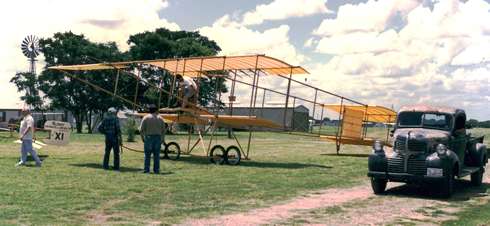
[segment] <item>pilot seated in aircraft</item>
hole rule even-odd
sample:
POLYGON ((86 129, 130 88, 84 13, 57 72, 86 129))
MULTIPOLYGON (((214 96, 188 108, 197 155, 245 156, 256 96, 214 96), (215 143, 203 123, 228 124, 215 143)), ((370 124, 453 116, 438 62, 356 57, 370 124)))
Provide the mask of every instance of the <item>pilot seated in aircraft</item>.
POLYGON ((196 106, 197 98, 197 85, 194 80, 190 77, 186 76, 177 75, 177 79, 179 82, 179 98, 180 98, 179 102, 181 107, 184 108, 191 108, 196 106))

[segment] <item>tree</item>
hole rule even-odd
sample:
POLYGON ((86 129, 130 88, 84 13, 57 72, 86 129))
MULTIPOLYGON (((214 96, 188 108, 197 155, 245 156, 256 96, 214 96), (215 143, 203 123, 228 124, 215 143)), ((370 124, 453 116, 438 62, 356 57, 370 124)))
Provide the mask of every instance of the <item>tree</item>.
MULTIPOLYGON (((221 49, 215 42, 210 40, 206 37, 202 36, 197 32, 177 31, 173 32, 163 28, 159 28, 152 32, 148 31, 130 36, 128 42, 130 49, 128 53, 129 57, 135 60, 145 60, 171 58, 191 57, 200 56, 209 56, 216 55, 221 49)), ((223 78, 215 78, 211 79, 201 78, 199 81, 200 85, 199 100, 200 104, 207 107, 217 97, 217 93, 215 92, 216 84, 218 84, 218 90, 224 93, 227 89, 223 78)), ((157 69, 151 68, 146 68, 142 70, 142 76, 149 81, 155 84, 159 84, 161 78, 163 78, 162 83, 163 90, 171 90, 173 81, 173 77, 167 73, 157 69)), ((143 104, 154 103, 158 103, 159 92, 146 86, 140 86, 139 89, 141 94, 138 98, 139 103, 143 104)), ((170 95, 162 94, 161 102, 164 107, 170 95)))
MULTIPOLYGON (((92 120, 92 116, 96 114, 101 115, 108 107, 112 106, 121 108, 124 103, 92 88, 76 80, 65 76, 62 72, 51 70, 43 70, 38 79, 39 87, 50 100, 50 104, 52 108, 61 109, 65 109, 72 112, 76 120, 76 126, 78 134, 82 132, 83 122, 86 122, 89 133, 91 133, 93 125, 92 120)), ((56 33, 52 38, 42 39, 40 41, 41 50, 44 55, 47 67, 55 65, 66 65, 96 63, 93 61, 112 61, 123 60, 123 55, 118 49, 114 42, 104 43, 95 43, 91 42, 82 35, 77 35, 70 32, 56 33)), ((105 89, 111 89, 115 74, 114 70, 102 71, 75 72, 76 76, 87 80, 105 89)))
POLYGON ((472 127, 473 128, 478 127, 479 123, 479 121, 474 119, 469 119, 471 120, 468 120, 466 124, 472 127))
MULTIPOLYGON (((114 42, 102 43, 95 43, 90 41, 82 35, 78 35, 71 32, 57 33, 52 37, 40 40, 40 48, 45 58, 46 66, 83 64, 120 61, 132 59, 140 60, 179 57, 202 56, 216 55, 220 49, 215 42, 195 32, 178 31, 174 32, 162 28, 154 31, 141 33, 130 36, 128 42, 131 46, 129 52, 121 53, 114 42)), ((100 91, 69 76, 60 71, 44 69, 36 80, 33 76, 22 74, 15 75, 12 80, 20 90, 26 91, 38 89, 45 94, 44 98, 49 99, 50 108, 69 110, 73 114, 76 120, 77 133, 82 133, 83 122, 85 121, 90 134, 94 125, 92 119, 94 115, 101 116, 108 107, 126 108, 132 108, 133 106, 114 97, 100 91)), ((118 82, 118 95, 128 100, 133 100, 135 94, 138 93, 136 99, 139 105, 143 105, 151 103, 158 103, 160 92, 147 84, 139 82, 128 76, 120 76, 118 82)), ((115 85, 117 70, 100 70, 98 71, 79 71, 70 73, 76 77, 87 81, 105 90, 115 90, 115 85)), ((223 78, 207 79, 202 78, 200 82, 200 103, 205 106, 217 99, 216 86, 220 92, 227 92, 223 78)), ((171 89, 174 78, 165 71, 155 68, 144 66, 139 69, 143 78, 150 83, 159 84, 162 79, 162 88, 166 90, 171 89)), ((41 99, 37 93, 27 92, 25 99, 36 104, 41 99)), ((166 103, 170 95, 162 94, 161 102, 166 103)))
POLYGON ((478 127, 485 128, 490 128, 490 120, 486 120, 488 121, 483 121, 479 122, 479 123, 478 127))
POLYGON ((36 110, 41 110, 43 106, 43 101, 39 94, 39 86, 36 79, 36 75, 32 73, 28 72, 19 72, 9 81, 15 84, 19 92, 24 92, 26 93, 19 98, 23 101, 28 105, 32 106, 36 110))

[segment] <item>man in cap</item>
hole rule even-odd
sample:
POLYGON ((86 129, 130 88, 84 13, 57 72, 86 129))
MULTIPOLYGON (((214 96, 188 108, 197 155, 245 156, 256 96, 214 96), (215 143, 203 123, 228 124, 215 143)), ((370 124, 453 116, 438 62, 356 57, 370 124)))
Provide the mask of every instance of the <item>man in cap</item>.
POLYGON ((163 119, 159 116, 157 107, 154 105, 150 105, 149 110, 150 114, 148 114, 142 119, 140 127, 140 132, 141 138, 144 143, 144 173, 149 173, 151 156, 152 154, 154 159, 153 171, 156 175, 160 173, 160 150, 162 141, 164 137, 165 128, 165 124, 163 119))
POLYGON ((22 141, 21 152, 21 160, 17 164, 17 166, 25 165, 27 158, 28 152, 32 156, 36 163, 36 166, 40 167, 42 163, 32 145, 33 142, 35 129, 34 124, 34 120, 28 108, 23 108, 21 112, 23 116, 20 126, 19 133, 20 140, 22 141))
POLYGON ((111 148, 114 152, 114 170, 120 170, 120 151, 119 147, 122 143, 122 139, 120 125, 119 121, 117 117, 117 111, 114 107, 109 108, 106 116, 98 128, 99 132, 103 133, 105 136, 105 152, 103 162, 103 169, 109 169, 109 161, 111 150, 111 148))

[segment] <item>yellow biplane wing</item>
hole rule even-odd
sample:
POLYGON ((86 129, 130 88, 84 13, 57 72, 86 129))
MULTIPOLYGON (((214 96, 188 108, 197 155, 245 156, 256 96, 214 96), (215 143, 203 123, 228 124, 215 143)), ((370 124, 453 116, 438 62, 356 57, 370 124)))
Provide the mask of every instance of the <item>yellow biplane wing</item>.
POLYGON ((86 71, 93 70, 116 69, 120 69, 129 67, 134 64, 143 64, 155 66, 165 70, 173 74, 179 74, 191 77, 197 77, 203 75, 208 75, 205 73, 212 72, 230 70, 260 70, 270 75, 297 74, 310 74, 303 67, 297 66, 293 66, 278 59, 264 55, 247 55, 245 56, 219 56, 197 57, 170 59, 144 60, 93 64, 56 66, 49 67, 49 69, 68 71, 78 71, 82 70, 86 71))
MULTIPOLYGON (((215 115, 201 109, 185 108, 163 108, 159 110, 161 116, 167 123, 170 122, 184 124, 192 124, 205 125, 215 121, 218 125, 223 126, 235 128, 254 127, 263 127, 267 128, 278 129, 282 128, 282 126, 270 120, 258 118, 255 116, 224 115, 215 115)), ((149 113, 138 113, 138 115, 142 117, 149 113)))
POLYGON ((333 105, 324 105, 326 109, 334 111, 338 113, 342 113, 346 110, 353 110, 362 112, 366 117, 363 121, 367 122, 386 123, 394 123, 396 120, 396 113, 394 110, 381 106, 373 106, 369 105, 365 106, 357 105, 337 105, 331 104, 333 105))

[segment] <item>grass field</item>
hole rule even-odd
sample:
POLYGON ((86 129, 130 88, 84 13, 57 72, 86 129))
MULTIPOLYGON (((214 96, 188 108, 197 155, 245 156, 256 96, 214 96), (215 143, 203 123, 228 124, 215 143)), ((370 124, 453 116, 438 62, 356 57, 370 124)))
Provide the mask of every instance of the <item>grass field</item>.
MULTIPOLYGON (((157 220, 166 223, 175 223, 185 218, 206 216, 258 207, 315 190, 329 187, 350 186, 366 178, 366 158, 325 155, 321 154, 334 153, 334 145, 311 138, 269 133, 255 133, 251 156, 251 160, 242 162, 239 166, 213 165, 207 159, 197 156, 184 156, 182 161, 161 161, 163 174, 159 175, 151 175, 142 174, 143 157, 141 153, 125 151, 122 157, 121 172, 107 171, 100 169, 103 152, 103 137, 100 135, 74 134, 70 144, 62 147, 50 146, 40 151, 40 155, 49 155, 45 160, 42 168, 30 167, 14 167, 19 155, 19 147, 4 139, 0 143, 0 170, 3 174, 0 178, 0 224, 91 224, 93 220, 103 219, 108 222, 142 224, 157 220)), ((369 153, 369 147, 344 146, 346 152, 369 153)), ((172 136, 166 140, 177 140, 186 145, 185 136, 172 136)), ((220 143, 232 143, 224 136, 219 136, 220 143)), ((246 138, 249 133, 238 133, 239 138, 246 138)), ((142 143, 132 143, 132 147, 141 148, 142 143)), ((194 152, 203 156, 203 150, 198 150, 194 152)))
MULTIPOLYGON (((142 174, 143 157, 141 153, 125 151, 122 157, 121 172, 101 170, 103 150, 103 139, 102 135, 74 134, 69 145, 60 147, 50 146, 40 151, 40 155, 46 155, 43 167, 13 167, 19 158, 19 145, 13 144, 13 139, 0 138, 0 170, 3 174, 0 178, 0 225, 36 224, 47 225, 75 225, 120 223, 137 225, 150 223, 154 221, 171 224, 180 222, 184 219, 217 215, 260 207, 317 190, 327 188, 352 186, 366 180, 367 159, 361 155, 335 155, 335 145, 312 138, 263 132, 254 133, 254 140, 251 152, 251 160, 244 161, 238 166, 213 165, 204 157, 201 149, 194 152, 197 156, 183 156, 181 161, 173 161, 161 160, 162 175, 142 174)), ((342 152, 350 154, 368 154, 371 147, 343 146, 342 152)), ((184 147, 187 141, 185 136, 168 136, 166 141, 179 141, 184 147)), ((218 138, 221 143, 226 145, 233 144, 222 133, 218 138)), ((474 134, 490 134, 489 130, 474 129, 474 134)), ((242 132, 237 134, 244 142, 249 133, 242 132)), ((141 149, 141 142, 127 144, 132 147, 141 149)))

